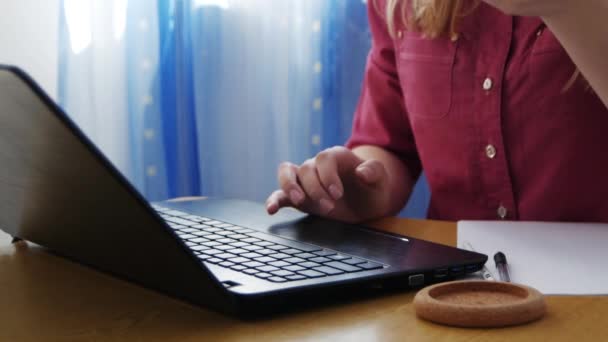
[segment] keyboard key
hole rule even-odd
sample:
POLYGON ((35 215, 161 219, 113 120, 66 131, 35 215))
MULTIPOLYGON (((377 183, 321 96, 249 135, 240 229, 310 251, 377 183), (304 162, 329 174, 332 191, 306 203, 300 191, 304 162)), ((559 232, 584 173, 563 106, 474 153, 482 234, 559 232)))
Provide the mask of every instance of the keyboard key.
POLYGON ((328 258, 339 261, 350 258, 350 256, 348 256, 340 254, 338 254, 334 255, 328 256, 328 258))
POLYGON ((234 242, 229 244, 235 247, 241 248, 242 247, 250 245, 244 242, 234 242))
POLYGON ((287 246, 307 252, 319 251, 321 248, 316 246, 287 239, 279 237, 274 235, 256 232, 248 234, 253 237, 258 238, 262 240, 268 241, 287 246))
POLYGON ((257 269, 263 272, 270 272, 275 271, 280 269, 278 267, 270 266, 266 265, 266 266, 257 267, 257 269))
POLYGON ((210 228, 213 227, 205 224, 198 224, 191 227, 193 228, 202 229, 210 228))
POLYGON ((307 268, 314 268, 320 266, 322 266, 318 263, 312 262, 308 261, 308 262, 301 263, 298 265, 307 268))
POLYGON ((279 282, 284 282, 288 281, 284 278, 275 276, 273 277, 268 278, 269 281, 281 283, 279 282))
POLYGON ((193 236, 195 237, 190 239, 189 240, 189 241, 197 243, 207 242, 210 240, 200 237, 193 236))
POLYGON ((299 254, 303 252, 302 251, 297 249, 289 248, 290 249, 281 250, 281 253, 289 254, 291 255, 295 254, 299 254))
POLYGON ((228 268, 235 265, 233 262, 228 261, 224 261, 224 262, 219 263, 220 266, 228 268))
POLYGON ((317 258, 312 258, 308 260, 310 261, 320 263, 324 263, 332 261, 332 260, 325 257, 315 257, 317 258))
POLYGON ((235 242, 237 241, 230 238, 222 238, 224 239, 219 239, 215 241, 225 244, 228 244, 234 242, 235 242))
POLYGON ((255 232, 254 230, 245 228, 237 227, 231 229, 230 228, 226 228, 224 229, 229 229, 235 232, 243 234, 246 234, 255 232))
MULTIPOLYGON (((259 267, 264 266, 264 264, 256 261, 249 261, 251 262, 247 262, 243 263, 243 265, 251 268, 259 267)), ((232 259, 231 261, 233 261, 232 259)))
POLYGON ((276 259, 284 259, 291 258, 291 256, 287 254, 281 253, 275 253, 277 254, 273 254, 270 256, 276 259))
POLYGON ((346 272, 354 272, 362 270, 361 268, 350 265, 337 261, 332 261, 334 262, 325 263, 325 266, 333 267, 346 272))
POLYGON ((261 272, 254 275, 259 278, 264 279, 271 277, 272 277, 272 274, 263 272, 261 272))
POLYGON ((243 264, 247 262, 250 262, 251 260, 247 258, 239 257, 235 257, 237 258, 230 259, 230 261, 239 264, 243 264))
POLYGON ((207 235, 204 237, 210 240, 215 240, 224 239, 225 237, 221 235, 214 234, 208 235, 207 235))
POLYGON ((342 262, 351 265, 356 265, 364 263, 366 263, 366 261, 361 259, 355 258, 349 258, 351 259, 342 260, 342 262))
POLYGON ((224 253, 223 251, 215 249, 209 249, 201 251, 205 254, 211 255, 215 255, 224 253))
POLYGON ((183 228, 185 229, 180 229, 180 232, 185 233, 191 233, 200 231, 198 229, 190 228, 183 228))
POLYGON ((269 263, 277 260, 275 259, 267 256, 263 256, 263 257, 256 258, 256 261, 264 263, 269 263))
POLYGON ((229 253, 223 253, 219 254, 216 254, 215 257, 223 259, 232 259, 237 257, 236 255, 229 253))
POLYGON ((264 255, 271 255, 275 253, 277 253, 278 252, 270 249, 259 249, 261 250, 256 250, 256 254, 257 253, 264 255))
POLYGON ((164 221, 170 222, 176 224, 187 226, 193 226, 198 224, 198 223, 180 218, 176 217, 168 217, 164 219, 166 220, 164 221))
POLYGON ((196 256, 198 257, 198 258, 202 260, 206 260, 212 258, 212 256, 210 255, 205 254, 201 254, 196 256))
POLYGON ((291 258, 283 259, 283 261, 288 262, 294 264, 298 264, 306 261, 306 260, 299 258, 293 257, 291 258))
POLYGON ((271 245, 267 245, 266 248, 271 249, 277 251, 285 249, 288 249, 289 247, 281 245, 275 244, 271 245))
POLYGON ((195 246, 191 246, 190 249, 196 251, 201 251, 206 250, 211 248, 213 246, 197 245, 195 246))
POLYGON ((193 242, 187 241, 184 243, 188 246, 196 246, 197 244, 193 242))
POLYGON ((227 245, 220 245, 213 247, 216 249, 222 250, 227 252, 232 253, 231 250, 235 249, 234 248, 233 246, 227 245))
POLYGON ((211 233, 215 233, 221 231, 223 231, 223 229, 218 228, 214 227, 210 227, 208 228, 204 228, 204 230, 211 233))
POLYGON ((191 234, 198 236, 203 236, 210 235, 212 234, 204 231, 196 231, 198 232, 194 232, 191 234))
POLYGON ((306 270, 302 271, 299 271, 298 273, 305 276, 309 278, 316 278, 325 276, 325 274, 323 273, 312 270, 306 270))
POLYGON ((275 245, 271 242, 267 241, 258 241, 260 242, 256 242, 253 244, 258 245, 264 247, 272 245, 275 245))
POLYGON ((190 234, 177 234, 180 238, 184 239, 188 239, 197 238, 197 236, 190 234))
POLYGON ((214 241, 208 241, 206 242, 202 242, 201 245, 208 246, 208 247, 212 247, 221 245, 221 243, 214 241))
POLYGON ((255 245, 246 245, 248 246, 243 246, 242 248, 247 250, 250 251, 255 251, 263 249, 263 247, 255 245))
POLYGON ((283 270, 272 271, 271 273, 276 276, 285 277, 291 275, 295 274, 294 273, 289 271, 283 270))
POLYGON ((285 277, 289 280, 295 281, 296 280, 301 280, 306 279, 306 277, 302 275, 296 274, 292 275, 285 277))
MULTIPOLYGON (((239 240, 248 239, 249 237, 248 235, 238 234, 234 234, 236 235, 231 235, 231 238, 239 240)), ((244 241, 247 242, 256 242, 254 241, 244 241)), ((257 241, 259 241, 258 239, 257 241)))
POLYGON ((245 253, 246 253, 250 252, 244 249, 238 248, 233 248, 231 245, 226 246, 232 248, 227 250, 228 252, 234 254, 241 255, 245 253))
POLYGON ((222 228, 226 228, 235 227, 234 225, 226 223, 223 223, 215 225, 217 227, 222 228))
POLYGON ((209 258, 211 259, 208 259, 205 261, 213 264, 218 264, 224 261, 224 260, 217 258, 209 258))
POLYGON ((366 270, 378 269, 383 268, 383 265, 381 264, 376 263, 372 262, 366 262, 362 264, 357 264, 356 266, 366 270))
POLYGON ((259 273, 261 272, 255 269, 248 268, 248 269, 243 270, 242 272, 247 274, 252 275, 258 273, 259 273))
POLYGON ((317 255, 310 253, 300 253, 293 256, 305 259, 313 258, 317 257, 317 255))
MULTIPOLYGON (((262 240, 256 238, 250 237, 246 237, 248 238, 237 238, 244 242, 250 243, 259 242, 262 240)), ((245 236, 247 235, 242 235, 245 236)), ((235 236, 234 238, 236 238, 235 236)))
POLYGON ((333 275, 342 274, 345 272, 331 267, 324 266, 320 266, 320 267, 315 268, 312 270, 324 273, 328 275, 333 275))
POLYGON ((278 260, 280 261, 276 261, 268 263, 270 265, 277 267, 282 267, 288 266, 292 265, 286 262, 282 261, 278 260))
POLYGON ((237 271, 242 271, 246 269, 247 269, 247 267, 242 265, 234 264, 236 265, 231 266, 230 268, 237 271))
POLYGON ((240 256, 252 259, 254 259, 262 257, 262 255, 252 252, 247 253, 243 254, 240 256))
POLYGON ((305 270, 306 268, 303 267, 298 265, 292 265, 284 267, 285 270, 288 270, 294 272, 305 270))
POLYGON ((221 224, 224 223, 219 221, 213 220, 209 220, 211 221, 207 221, 206 224, 211 225, 221 224))

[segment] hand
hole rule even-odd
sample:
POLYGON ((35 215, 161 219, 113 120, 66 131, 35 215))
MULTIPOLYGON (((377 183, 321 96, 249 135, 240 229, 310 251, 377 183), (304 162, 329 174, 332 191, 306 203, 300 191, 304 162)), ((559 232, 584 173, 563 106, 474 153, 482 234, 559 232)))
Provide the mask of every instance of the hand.
MULTIPOLYGON (((573 0, 482 0, 485 2, 507 14, 511 15, 528 16, 535 16, 544 17, 553 15, 565 11, 568 6, 572 3, 577 3, 573 0)), ((585 6, 579 3, 578 6, 585 6)))
POLYGON ((387 205, 388 177, 383 164, 376 160, 363 160, 350 150, 344 147, 333 147, 319 153, 315 158, 307 160, 300 166, 286 162, 281 164, 278 171, 280 189, 272 193, 267 200, 266 205, 269 214, 273 214, 283 207, 293 207, 309 213, 349 222, 355 222, 381 216, 387 205))

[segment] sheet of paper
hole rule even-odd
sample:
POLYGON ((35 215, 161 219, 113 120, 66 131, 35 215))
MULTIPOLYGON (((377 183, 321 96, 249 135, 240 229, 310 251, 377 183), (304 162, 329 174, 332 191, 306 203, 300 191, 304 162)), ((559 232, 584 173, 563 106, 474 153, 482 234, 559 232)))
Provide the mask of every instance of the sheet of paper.
POLYGON ((458 247, 465 249, 471 249, 466 247, 467 242, 478 252, 488 255, 486 266, 498 281, 499 274, 495 266, 493 255, 500 250, 506 255, 512 282, 531 286, 546 294, 590 294, 608 295, 608 224, 515 222, 475 221, 460 221, 458 225, 458 247))

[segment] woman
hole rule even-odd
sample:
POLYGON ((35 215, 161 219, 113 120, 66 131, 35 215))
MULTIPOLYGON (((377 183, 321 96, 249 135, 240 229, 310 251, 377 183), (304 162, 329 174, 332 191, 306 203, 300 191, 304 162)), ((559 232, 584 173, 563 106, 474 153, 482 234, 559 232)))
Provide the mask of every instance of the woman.
POLYGON ((283 163, 279 168, 280 188, 267 199, 267 210, 271 214, 288 205, 310 213, 350 222, 363 221, 397 213, 407 201, 414 183, 424 169, 432 194, 428 216, 436 220, 489 219, 608 222, 608 109, 608 26, 604 23, 608 9, 608 0, 487 0, 478 2, 471 0, 394 0, 370 1, 368 12, 373 42, 366 69, 362 93, 355 116, 352 135, 346 146, 329 148, 301 165, 283 163))

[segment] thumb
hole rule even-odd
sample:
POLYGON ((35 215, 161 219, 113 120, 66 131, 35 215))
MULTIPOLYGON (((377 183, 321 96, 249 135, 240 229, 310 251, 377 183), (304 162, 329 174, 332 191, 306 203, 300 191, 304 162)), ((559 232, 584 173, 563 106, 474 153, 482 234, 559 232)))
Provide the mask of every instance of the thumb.
POLYGON ((360 164, 355 170, 356 175, 360 180, 369 185, 374 185, 379 183, 386 178, 386 171, 383 164, 380 161, 371 159, 373 160, 367 160, 360 164))

